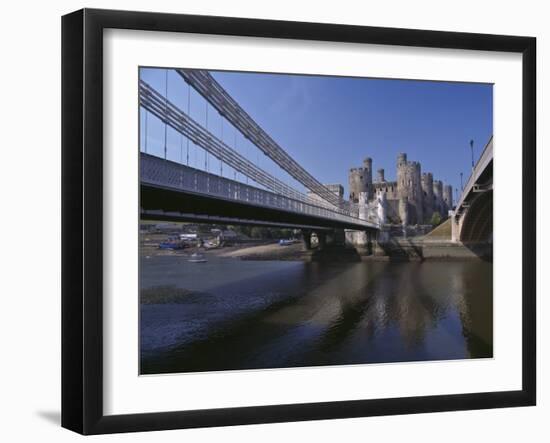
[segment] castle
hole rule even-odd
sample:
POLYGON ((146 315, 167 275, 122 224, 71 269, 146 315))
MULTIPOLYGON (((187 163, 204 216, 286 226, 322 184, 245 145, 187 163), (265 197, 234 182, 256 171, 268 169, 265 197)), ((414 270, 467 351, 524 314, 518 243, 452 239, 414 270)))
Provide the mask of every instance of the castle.
POLYGON ((377 169, 376 181, 373 181, 372 158, 365 158, 362 166, 350 169, 349 176, 349 201, 359 203, 360 198, 366 198, 366 203, 373 206, 379 201, 383 201, 386 209, 386 218, 388 222, 409 225, 429 223, 436 211, 442 218, 446 218, 453 204, 452 185, 443 185, 442 181, 434 180, 432 172, 421 173, 421 164, 416 161, 408 161, 406 153, 400 153, 397 158, 396 173, 396 181, 386 181, 384 174, 384 169, 377 169))

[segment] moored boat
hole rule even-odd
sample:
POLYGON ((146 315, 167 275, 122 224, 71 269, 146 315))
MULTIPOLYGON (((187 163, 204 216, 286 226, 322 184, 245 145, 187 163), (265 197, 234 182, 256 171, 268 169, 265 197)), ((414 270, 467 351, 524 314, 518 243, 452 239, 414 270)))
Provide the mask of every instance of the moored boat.
POLYGON ((292 239, 280 239, 279 241, 279 245, 282 246, 288 246, 293 244, 296 243, 296 240, 292 239))
POLYGON ((192 263, 203 263, 207 262, 207 260, 202 254, 198 253, 193 253, 190 257, 188 261, 192 263))

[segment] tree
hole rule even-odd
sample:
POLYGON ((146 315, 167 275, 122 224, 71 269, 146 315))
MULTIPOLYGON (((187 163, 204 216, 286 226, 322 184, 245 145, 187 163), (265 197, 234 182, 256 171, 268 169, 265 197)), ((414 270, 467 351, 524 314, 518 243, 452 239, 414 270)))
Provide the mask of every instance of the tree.
POLYGON ((271 238, 270 232, 268 228, 263 227, 253 226, 251 230, 250 236, 253 238, 263 239, 267 239, 271 238))
POLYGON ((209 224, 198 224, 197 229, 198 233, 206 234, 211 232, 212 226, 209 224))
POLYGON ((441 222, 441 214, 440 216, 439 212, 434 212, 432 215, 430 222, 430 224, 434 227, 438 226, 441 222))
POLYGON ((251 226, 245 225, 231 225, 227 228, 239 234, 249 237, 251 236, 251 226))

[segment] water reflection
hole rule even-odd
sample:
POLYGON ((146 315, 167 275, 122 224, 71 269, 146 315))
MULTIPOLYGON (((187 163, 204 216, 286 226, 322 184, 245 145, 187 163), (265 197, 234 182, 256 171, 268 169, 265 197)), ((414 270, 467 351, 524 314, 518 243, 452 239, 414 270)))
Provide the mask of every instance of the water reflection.
POLYGON ((141 264, 142 287, 152 287, 169 274, 170 283, 178 287, 202 292, 203 296, 165 305, 141 305, 142 373, 180 372, 366 363, 492 357, 492 264, 485 262, 463 262, 385 263, 377 262, 344 264, 312 263, 248 262, 229 259, 212 263, 212 269, 204 267, 188 269, 188 265, 176 262, 174 257, 158 257, 141 264))

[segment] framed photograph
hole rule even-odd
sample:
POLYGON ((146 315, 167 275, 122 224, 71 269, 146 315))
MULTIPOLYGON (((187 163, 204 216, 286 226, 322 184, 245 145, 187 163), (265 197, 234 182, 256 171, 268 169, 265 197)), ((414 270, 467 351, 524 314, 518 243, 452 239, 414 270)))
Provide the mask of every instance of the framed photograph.
POLYGON ((62 17, 62 284, 62 426, 83 434, 93 434, 536 405, 535 278, 536 234, 535 78, 536 43, 535 38, 236 18, 83 9, 62 17))

